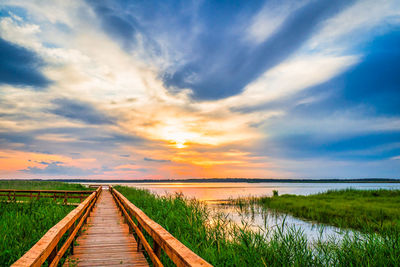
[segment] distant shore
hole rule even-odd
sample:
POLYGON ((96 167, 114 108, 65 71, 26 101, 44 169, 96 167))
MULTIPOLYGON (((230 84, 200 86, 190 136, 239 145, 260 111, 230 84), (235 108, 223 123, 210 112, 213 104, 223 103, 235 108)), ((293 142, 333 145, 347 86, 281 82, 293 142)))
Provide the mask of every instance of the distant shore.
POLYGON ((103 184, 112 183, 211 183, 209 182, 216 183, 400 183, 400 178, 371 178, 349 179, 285 179, 263 178, 203 178, 181 179, 170 179, 160 180, 152 179, 130 180, 115 180, 93 179, 6 179, 0 179, 1 180, 38 181, 58 181, 62 182, 85 183, 105 183, 103 184))

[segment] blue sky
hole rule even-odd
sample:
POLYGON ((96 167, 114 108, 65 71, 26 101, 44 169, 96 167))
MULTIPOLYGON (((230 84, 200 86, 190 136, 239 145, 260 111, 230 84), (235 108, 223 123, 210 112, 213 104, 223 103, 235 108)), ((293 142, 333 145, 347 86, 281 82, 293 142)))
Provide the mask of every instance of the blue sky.
POLYGON ((129 179, 152 178, 232 177, 285 178, 329 178, 400 177, 400 4, 397 0, 374 1, 367 0, 351 1, 138 1, 50 1, 44 5, 41 1, 5 0, 0 5, 0 175, 6 178, 72 178, 116 178, 129 179))

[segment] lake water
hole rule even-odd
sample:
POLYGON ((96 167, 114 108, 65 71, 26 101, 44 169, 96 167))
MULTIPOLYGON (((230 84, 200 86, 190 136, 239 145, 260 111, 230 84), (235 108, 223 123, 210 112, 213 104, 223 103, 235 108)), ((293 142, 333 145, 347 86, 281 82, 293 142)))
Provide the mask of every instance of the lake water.
POLYGON ((281 183, 275 182, 277 183, 132 183, 120 184, 125 186, 142 188, 147 189, 157 194, 162 195, 178 193, 181 193, 190 198, 195 198, 202 201, 216 201, 225 200, 232 198, 251 196, 271 196, 274 189, 277 190, 280 195, 285 194, 307 195, 328 191, 326 190, 351 188, 360 189, 400 189, 400 183, 281 183))
POLYGON ((237 207, 228 205, 222 205, 223 200, 234 198, 252 196, 271 196, 274 190, 278 191, 280 195, 285 194, 308 195, 335 189, 344 189, 348 188, 361 189, 400 189, 400 183, 279 183, 274 183, 134 183, 118 184, 126 186, 147 189, 156 194, 161 195, 180 193, 190 198, 194 198, 207 203, 211 210, 215 213, 219 212, 224 214, 233 221, 240 225, 247 224, 247 226, 255 230, 262 230, 264 231, 278 227, 285 223, 285 230, 294 227, 303 231, 311 242, 320 238, 323 240, 330 238, 340 239, 347 231, 335 227, 327 226, 305 221, 286 214, 279 214, 270 210, 266 211, 258 208, 253 212, 248 213, 239 211, 237 207))

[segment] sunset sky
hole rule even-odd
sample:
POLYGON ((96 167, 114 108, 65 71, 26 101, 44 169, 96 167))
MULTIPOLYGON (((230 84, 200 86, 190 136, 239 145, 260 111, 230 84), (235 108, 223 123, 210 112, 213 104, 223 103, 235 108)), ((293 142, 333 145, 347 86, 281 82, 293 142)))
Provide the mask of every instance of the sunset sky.
POLYGON ((133 1, 111 0, 66 1, 2 0, 0 4, 0 178, 85 178, 112 179, 226 177, 272 178, 356 178, 379 177, 395 178, 400 176, 400 0, 320 1, 275 0, 269 1, 133 1))

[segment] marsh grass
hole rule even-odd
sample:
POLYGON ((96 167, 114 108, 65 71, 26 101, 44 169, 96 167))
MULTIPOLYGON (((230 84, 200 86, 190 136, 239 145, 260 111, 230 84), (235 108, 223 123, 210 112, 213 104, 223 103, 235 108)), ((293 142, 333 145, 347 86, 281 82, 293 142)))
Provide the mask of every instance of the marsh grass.
MULTIPOLYGON (((188 199, 179 194, 166 196, 156 196, 145 190, 119 186, 115 187, 132 202, 189 248, 215 266, 397 266, 400 261, 400 245, 398 232, 388 232, 384 235, 379 235, 375 233, 353 234, 346 234, 339 240, 332 238, 325 240, 319 239, 311 243, 302 229, 284 224, 273 228, 260 229, 257 231, 250 229, 244 221, 242 226, 233 223, 223 214, 213 214, 211 219, 211 213, 205 204, 192 199, 188 199)), ((163 253, 162 260, 167 266, 174 266, 163 253)))
MULTIPOLYGON (((53 226, 59 222, 63 218, 76 207, 56 204, 53 199, 43 198, 38 200, 20 197, 22 198, 17 197, 16 201, 6 202, 0 201, 0 266, 9 266, 25 253, 53 226), (23 203, 16 202, 20 200, 27 201, 23 203)), ((48 190, 92 190, 80 184, 70 184, 61 182, 41 181, 26 181, 2 180, 0 183, 0 189, 48 190)), ((79 199, 69 199, 69 203, 75 200, 79 202, 79 199)), ((2 200, 7 200, 7 197, 2 197, 2 200)))
POLYGON ((337 227, 354 229, 364 232, 389 233, 394 231, 400 232, 400 190, 364 190, 346 189, 344 190, 331 190, 326 192, 313 195, 304 196, 298 195, 286 195, 267 197, 253 197, 231 200, 231 203, 242 209, 250 209, 257 206, 262 208, 290 214, 296 217, 320 223, 328 224, 337 227))
POLYGON ((79 184, 67 183, 63 182, 49 181, 32 181, 20 180, 22 181, 14 180, 1 180, 0 183, 0 189, 9 189, 32 190, 94 190, 79 184))
MULTIPOLYGON (((80 191, 84 190, 85 191, 93 191, 93 189, 84 186, 80 184, 76 184, 60 182, 50 181, 27 181, 21 180, 23 181, 13 180, 2 180, 0 183, 0 189, 6 189, 29 190, 61 190, 80 191)), ((77 198, 68 198, 68 203, 79 203, 81 199, 77 198)), ((28 202, 32 200, 28 197, 18 197, 18 195, 16 200, 28 202)), ((8 201, 8 196, 0 196, 0 201, 8 201)), ((55 202, 61 203, 63 202, 63 198, 57 198, 55 202)), ((41 195, 53 195, 49 194, 41 193, 41 195)))
POLYGON ((26 252, 53 226, 69 213, 74 207, 55 204, 52 200, 42 199, 37 201, 33 201, 28 203, 4 202, 0 202, 0 266, 9 266, 19 258, 26 252))

